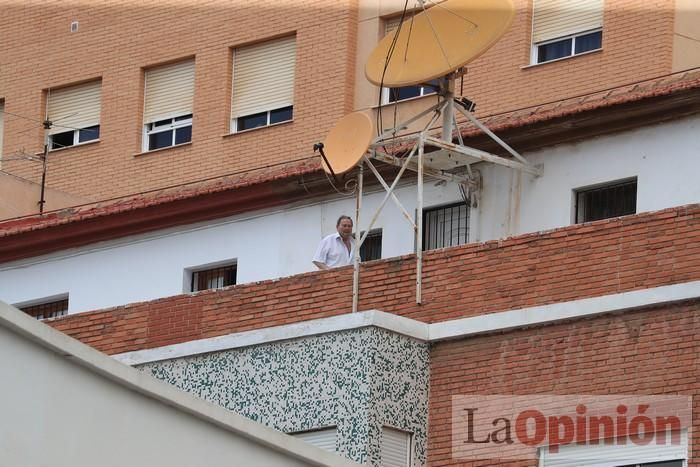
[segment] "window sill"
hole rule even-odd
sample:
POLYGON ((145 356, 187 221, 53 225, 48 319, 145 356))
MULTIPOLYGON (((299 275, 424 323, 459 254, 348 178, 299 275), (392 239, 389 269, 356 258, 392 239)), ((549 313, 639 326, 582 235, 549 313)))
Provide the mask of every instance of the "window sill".
POLYGON ((519 67, 523 70, 539 67, 541 66, 559 62, 577 58, 593 54, 602 53, 603 49, 599 48, 581 53, 560 58, 544 62, 532 64, 519 67))
POLYGON ((222 134, 222 138, 227 138, 242 134, 248 133, 269 128, 281 126, 293 123, 294 119, 281 122, 263 126, 261 126, 245 130, 234 132, 223 135, 222 134))
POLYGON ((177 148, 180 148, 193 145, 192 144, 192 142, 186 142, 188 143, 184 143, 176 145, 166 147, 134 154, 133 158, 134 157, 142 157, 150 154, 163 152, 169 150, 177 148))
MULTIPOLYGON (((101 139, 95 139, 97 140, 93 140, 64 147, 60 148, 53 149, 49 149, 49 153, 53 153, 67 150, 80 147, 87 146, 93 144, 99 143, 101 139)), ((35 154, 38 155, 43 155, 43 152, 42 152, 35 154)))

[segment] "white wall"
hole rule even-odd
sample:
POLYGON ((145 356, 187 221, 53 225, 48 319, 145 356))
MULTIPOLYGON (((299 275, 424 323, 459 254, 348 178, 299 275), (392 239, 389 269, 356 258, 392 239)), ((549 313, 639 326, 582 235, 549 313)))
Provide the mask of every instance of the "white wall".
MULTIPOLYGON (((238 260, 238 284, 314 270, 310 260, 321 236, 334 232, 337 215, 355 215, 355 197, 348 197, 297 207, 254 213, 205 224, 176 229, 94 245, 58 254, 0 265, 0 299, 15 304, 69 292, 70 313, 183 293, 190 284, 185 284, 184 269, 229 259, 238 260)), ((517 174, 505 168, 481 164, 484 186, 479 207, 472 210, 470 241, 482 241, 572 224, 573 189, 634 176, 638 177, 637 213, 700 201, 700 184, 697 179, 700 170, 700 116, 637 130, 554 147, 526 154, 531 163, 544 163, 544 175, 538 178, 517 174)), ((414 252, 411 227, 390 200, 375 226, 383 228, 383 258, 414 252)), ((457 201, 460 197, 456 186, 431 183, 425 185, 425 207, 457 201)), ((365 228, 385 193, 380 192, 365 196, 360 229, 365 228)), ((396 193, 410 214, 415 210, 415 189, 405 185, 396 193)))
POLYGON ((113 360, 0 302, 0 372, 5 375, 0 392, 0 448, 2 466, 106 467, 170 466, 174 467, 246 465, 250 466, 357 465, 219 407, 198 399, 113 360))

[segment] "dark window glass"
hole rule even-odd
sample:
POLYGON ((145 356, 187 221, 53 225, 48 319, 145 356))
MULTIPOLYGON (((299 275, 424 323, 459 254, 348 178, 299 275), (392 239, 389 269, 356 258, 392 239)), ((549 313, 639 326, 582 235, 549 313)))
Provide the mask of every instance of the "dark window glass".
POLYGON ((559 41, 538 46, 538 53, 537 62, 540 63, 572 55, 572 39, 570 38, 559 41))
POLYGON ((23 307, 20 308, 20 310, 37 319, 43 319, 56 317, 66 315, 68 308, 68 298, 46 303, 23 307))
POLYGON ((154 122, 151 124, 151 128, 163 126, 168 126, 172 124, 172 119, 164 119, 166 120, 162 120, 154 122))
POLYGON ((153 150, 167 147, 172 146, 173 130, 163 131, 164 132, 154 133, 149 135, 149 145, 148 149, 153 150))
POLYGON ((99 134, 100 126, 96 125, 79 130, 79 142, 85 142, 94 140, 99 138, 99 134))
POLYGON ((174 120, 176 122, 185 120, 190 119, 192 118, 192 114, 186 114, 188 115, 178 116, 180 117, 175 117, 174 120))
POLYGON ((421 94, 421 86, 407 86, 409 87, 391 88, 389 92, 389 102, 393 102, 420 96, 421 94))
POLYGON ((464 244, 468 242, 469 210, 465 203, 461 202, 451 205, 425 210, 423 216, 423 249, 427 250, 464 244))
POLYGON ((55 134, 51 136, 51 149, 59 149, 65 147, 72 146, 74 143, 74 131, 72 130, 66 132, 55 134))
POLYGON ((232 265, 192 272, 192 276, 191 291, 194 292, 208 289, 225 287, 236 283, 237 265, 232 265))
POLYGON ((271 111, 270 114, 270 124, 278 123, 286 121, 292 120, 293 114, 293 106, 287 107, 271 111))
POLYGON ((360 256, 362 261, 368 261, 381 259, 382 251, 382 229, 375 229, 370 231, 365 240, 360 248, 360 256))
POLYGON ((181 144, 186 143, 191 141, 192 131, 192 126, 187 126, 185 127, 177 128, 175 131, 175 144, 181 144))
POLYGON ((580 190, 576 192, 576 221, 580 223, 633 214, 636 212, 637 179, 633 179, 608 185, 590 189, 580 190))
POLYGON ((575 54, 579 54, 585 52, 601 48, 602 44, 602 32, 598 31, 592 33, 579 36, 575 38, 575 54))
POLYGON ((241 131, 268 125, 267 124, 267 112, 260 113, 238 118, 237 121, 237 131, 241 131))

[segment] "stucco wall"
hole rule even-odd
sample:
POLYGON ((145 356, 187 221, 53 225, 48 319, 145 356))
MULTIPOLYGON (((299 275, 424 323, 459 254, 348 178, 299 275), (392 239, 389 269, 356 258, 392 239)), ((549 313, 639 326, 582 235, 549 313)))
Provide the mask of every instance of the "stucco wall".
POLYGON ((106 467, 149 466, 191 467, 196 465, 223 466, 239 465, 258 466, 346 465, 344 461, 305 444, 207 404, 120 364, 32 319, 0 301, 0 371, 5 377, 0 392, 0 463, 4 466, 106 467))
POLYGON ((338 426, 338 452, 354 461, 379 466, 380 461, 381 426, 387 425, 413 433, 413 466, 425 466, 426 456, 428 377, 428 344, 375 328, 365 328, 166 361, 144 364, 140 369, 191 393, 284 432, 293 432, 333 426, 338 426))

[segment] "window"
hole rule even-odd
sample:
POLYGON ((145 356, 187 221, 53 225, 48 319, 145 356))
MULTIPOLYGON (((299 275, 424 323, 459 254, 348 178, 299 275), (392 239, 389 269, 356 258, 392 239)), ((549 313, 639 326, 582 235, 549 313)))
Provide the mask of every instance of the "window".
POLYGON ((289 434, 306 442, 314 446, 334 453, 337 449, 337 428, 335 427, 326 428, 294 433, 289 433, 289 434))
POLYGON ((637 179, 635 178, 577 190, 574 191, 575 199, 575 222, 580 223, 627 215, 636 214, 637 179))
POLYGON ((49 133, 49 148, 53 150, 60 149, 98 140, 100 135, 101 87, 101 80, 59 89, 50 89, 47 93, 47 117, 52 123, 49 133))
POLYGON ((293 120, 293 110, 295 59, 295 36, 280 39, 235 49, 233 61, 233 87, 231 107, 231 132, 238 132, 293 120))
POLYGON ((191 142, 192 136, 193 101, 195 65, 194 59, 162 66, 147 70, 145 74, 145 95, 143 151, 149 151, 170 147, 191 142))
POLYGON ((674 438, 670 431, 664 436, 665 442, 658 438, 656 433, 645 445, 636 444, 628 438, 617 439, 615 443, 609 442, 612 440, 590 441, 586 444, 567 444, 558 446, 556 451, 550 451, 547 446, 539 448, 540 467, 566 467, 570 466, 583 467, 681 467, 687 466, 688 446, 688 433, 685 429, 680 432, 676 442, 668 442, 674 438))
POLYGON ((428 250, 453 246, 468 243, 469 209, 463 201, 455 204, 424 210, 423 217, 423 249, 428 250))
MULTIPOLYGON (((433 80, 425 85, 418 85, 395 88, 382 88, 382 103, 390 103, 423 96, 428 95, 435 94, 439 84, 438 80, 433 80)), ((398 16, 385 21, 385 36, 398 28, 401 17, 398 16)), ((411 17, 407 15, 404 19, 404 26, 409 27, 411 17)))
POLYGON ((534 0, 533 15, 533 36, 532 63, 542 63, 599 49, 602 47, 603 0, 534 0))
POLYGON ((193 271, 191 277, 191 291, 195 292, 209 289, 220 288, 236 284, 237 266, 236 264, 230 264, 211 268, 193 271))
MULTIPOLYGON (((362 261, 369 261, 381 259, 382 253, 382 229, 373 229, 368 234, 360 249, 360 256, 362 261)), ((364 231, 360 234, 363 235, 364 231)))
POLYGON ((66 315, 68 310, 68 297, 67 297, 56 300, 52 300, 25 306, 17 306, 20 310, 33 317, 40 320, 44 319, 57 317, 66 315))
POLYGON ((407 467, 411 465, 411 433, 384 426, 382 429, 381 454, 381 463, 382 467, 407 467))

